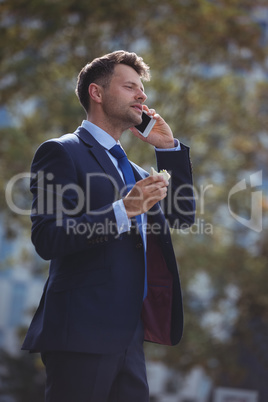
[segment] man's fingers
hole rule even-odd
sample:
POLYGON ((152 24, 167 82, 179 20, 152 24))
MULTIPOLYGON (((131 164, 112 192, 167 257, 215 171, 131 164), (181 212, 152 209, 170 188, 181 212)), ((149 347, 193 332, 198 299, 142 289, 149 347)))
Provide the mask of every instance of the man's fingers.
POLYGON ((143 186, 149 186, 153 184, 161 183, 166 186, 170 185, 168 184, 170 183, 166 180, 164 178, 162 175, 157 175, 153 176, 149 176, 146 178, 138 182, 139 183, 143 186))
POLYGON ((166 197, 167 193, 167 187, 169 182, 165 180, 162 176, 150 176, 146 178, 137 182, 124 199, 124 203, 128 217, 132 218, 131 217, 148 211, 152 206, 166 197))

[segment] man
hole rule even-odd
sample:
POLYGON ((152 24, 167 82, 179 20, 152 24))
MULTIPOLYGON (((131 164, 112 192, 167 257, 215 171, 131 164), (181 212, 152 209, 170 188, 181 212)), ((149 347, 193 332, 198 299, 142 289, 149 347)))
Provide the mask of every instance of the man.
POLYGON ((177 227, 191 225, 194 220, 194 207, 189 149, 175 140, 168 124, 153 110, 144 105, 146 98, 142 80, 149 80, 149 67, 134 53, 118 51, 94 60, 83 68, 79 74, 76 92, 88 117, 75 132, 46 142, 39 147, 33 159, 31 189, 33 196, 32 223, 32 240, 39 255, 46 260, 51 260, 49 276, 38 308, 23 344, 23 349, 40 352, 46 368, 46 402, 149 402, 149 396, 143 350, 143 340, 169 345, 177 344, 181 338, 183 323, 181 293, 176 262, 168 228, 168 223, 177 227), (151 176, 140 167, 128 161, 119 145, 121 134, 130 128, 134 136, 155 146, 158 169, 167 169, 171 175, 170 193, 167 197, 169 183, 161 175, 151 176), (142 122, 142 109, 157 121, 146 139, 134 127, 142 122), (166 221, 159 202, 165 210, 166 221))

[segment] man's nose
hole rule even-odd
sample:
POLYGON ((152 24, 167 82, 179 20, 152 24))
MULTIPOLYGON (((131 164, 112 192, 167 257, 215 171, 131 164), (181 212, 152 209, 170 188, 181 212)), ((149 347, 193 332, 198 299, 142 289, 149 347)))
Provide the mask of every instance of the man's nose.
POLYGON ((136 96, 136 99, 141 100, 143 102, 145 102, 146 98, 147 100, 147 95, 140 89, 139 89, 136 96))

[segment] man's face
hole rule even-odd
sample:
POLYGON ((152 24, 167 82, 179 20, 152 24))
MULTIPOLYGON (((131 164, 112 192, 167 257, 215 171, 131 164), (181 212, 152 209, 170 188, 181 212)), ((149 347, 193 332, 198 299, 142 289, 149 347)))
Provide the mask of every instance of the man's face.
POLYGON ((124 129, 124 130, 141 123, 142 119, 142 105, 147 97, 144 92, 144 88, 137 72, 129 66, 123 64, 115 65, 114 73, 108 87, 103 89, 103 101, 102 103, 103 111, 111 123, 118 125, 124 129))

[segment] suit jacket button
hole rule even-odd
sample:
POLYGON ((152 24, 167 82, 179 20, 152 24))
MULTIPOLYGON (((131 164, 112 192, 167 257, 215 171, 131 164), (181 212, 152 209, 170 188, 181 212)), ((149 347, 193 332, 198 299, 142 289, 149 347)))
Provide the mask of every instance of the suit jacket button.
POLYGON ((138 249, 142 247, 143 246, 142 242, 140 242, 136 244, 136 248, 138 249))

